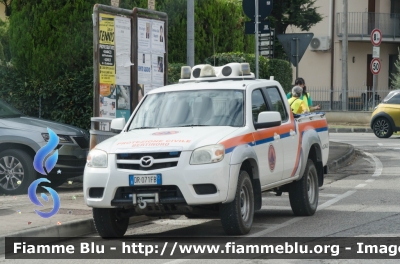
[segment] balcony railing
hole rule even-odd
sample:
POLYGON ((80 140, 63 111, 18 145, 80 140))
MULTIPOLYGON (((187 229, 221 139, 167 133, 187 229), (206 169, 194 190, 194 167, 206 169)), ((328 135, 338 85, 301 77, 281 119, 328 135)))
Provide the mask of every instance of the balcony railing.
MULTIPOLYGON (((383 38, 400 38, 400 14, 375 13, 359 12, 348 12, 348 37, 369 37, 371 33, 374 28, 379 28, 382 32, 383 38)), ((336 28, 337 35, 342 38, 342 29, 343 13, 337 13, 336 28)))

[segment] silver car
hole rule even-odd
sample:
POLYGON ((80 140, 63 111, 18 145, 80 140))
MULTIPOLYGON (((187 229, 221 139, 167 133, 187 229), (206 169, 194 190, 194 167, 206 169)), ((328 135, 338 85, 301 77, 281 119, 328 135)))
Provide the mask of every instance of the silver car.
POLYGON ((0 99, 0 193, 11 195, 11 194, 26 193, 31 182, 38 178, 45 177, 51 181, 50 185, 46 182, 46 186, 56 187, 63 184, 67 179, 82 176, 86 162, 86 158, 89 147, 89 135, 87 131, 76 127, 42 119, 25 116, 13 107, 0 99), (53 130, 59 136, 58 153, 58 160, 54 168, 46 176, 36 172, 33 166, 33 162, 36 152, 41 148, 47 144, 49 137, 47 128, 53 130))

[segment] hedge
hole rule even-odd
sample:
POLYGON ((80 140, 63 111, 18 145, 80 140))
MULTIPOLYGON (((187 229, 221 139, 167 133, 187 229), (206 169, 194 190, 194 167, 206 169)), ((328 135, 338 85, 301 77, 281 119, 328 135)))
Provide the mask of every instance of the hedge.
POLYGON ((0 80, 2 80, 0 87, 0 98, 1 98, 12 105, 26 115, 35 117, 39 117, 39 110, 41 113, 41 118, 57 121, 86 129, 90 129, 90 119, 92 116, 93 92, 93 68, 88 67, 79 72, 63 74, 56 79, 43 82, 32 81, 28 80, 13 67, 0 66, 0 80))

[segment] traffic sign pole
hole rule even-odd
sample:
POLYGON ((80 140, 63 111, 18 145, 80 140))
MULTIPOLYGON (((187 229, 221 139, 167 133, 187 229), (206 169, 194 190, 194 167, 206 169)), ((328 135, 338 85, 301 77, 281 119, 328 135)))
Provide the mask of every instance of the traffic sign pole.
MULTIPOLYGON (((373 90, 372 94, 373 98, 372 97, 373 104, 373 108, 375 105, 375 93, 377 82, 377 78, 380 71, 381 65, 379 58, 379 54, 377 57, 372 59, 370 67, 372 73, 373 73, 373 90)), ((371 42, 373 45, 373 55, 374 53, 374 48, 378 49, 374 47, 379 47, 382 41, 382 33, 380 29, 376 28, 371 32, 370 40, 371 38, 371 42)))

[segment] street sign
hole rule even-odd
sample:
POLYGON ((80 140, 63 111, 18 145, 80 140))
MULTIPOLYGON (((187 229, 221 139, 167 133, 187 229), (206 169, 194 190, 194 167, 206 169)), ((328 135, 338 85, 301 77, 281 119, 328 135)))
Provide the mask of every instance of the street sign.
POLYGON ((290 58, 290 60, 294 67, 297 67, 301 59, 308 47, 314 35, 313 33, 295 33, 291 34, 285 34, 277 35, 278 40, 280 41, 286 53, 290 58), (296 41, 297 43, 298 41, 298 47, 297 45, 296 41))
POLYGON ((374 46, 373 49, 373 53, 372 57, 375 58, 379 58, 380 56, 380 47, 374 46))
POLYGON ((155 9, 155 0, 148 0, 148 9, 153 10, 155 9))
POLYGON ((261 50, 260 53, 261 56, 266 56, 274 54, 273 53, 273 51, 271 50, 261 50))
MULTIPOLYGON (((259 9, 259 16, 262 20, 263 19, 270 15, 272 11, 273 5, 273 0, 259 0, 259 5, 258 3, 259 9)), ((247 17, 248 17, 254 21, 255 15, 255 0, 243 0, 242 3, 243 10, 247 17)))
POLYGON ((371 41, 374 46, 379 46, 381 44, 382 40, 382 32, 378 29, 377 28, 375 29, 371 32, 371 41))
POLYGON ((380 59, 376 58, 371 61, 370 67, 372 74, 377 75, 378 75, 381 69, 381 64, 380 59))
MULTIPOLYGON (((270 33, 270 22, 268 21, 261 21, 259 24, 259 33, 261 33, 265 34, 270 33)), ((248 21, 250 22, 245 22, 245 34, 255 34, 255 25, 254 21, 248 21)))
POLYGON ((268 40, 266 41, 260 41, 260 46, 271 46, 275 43, 271 40, 270 41, 268 40))

